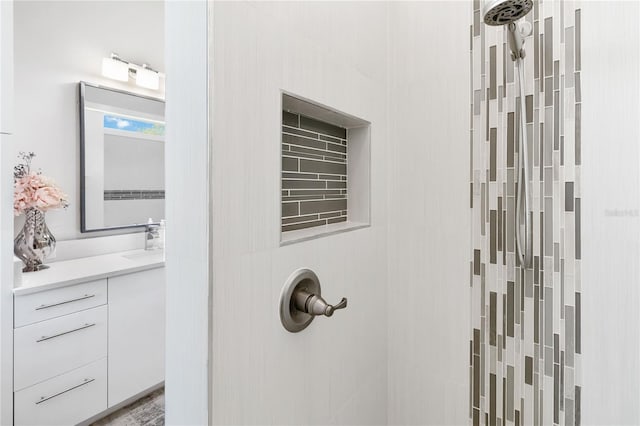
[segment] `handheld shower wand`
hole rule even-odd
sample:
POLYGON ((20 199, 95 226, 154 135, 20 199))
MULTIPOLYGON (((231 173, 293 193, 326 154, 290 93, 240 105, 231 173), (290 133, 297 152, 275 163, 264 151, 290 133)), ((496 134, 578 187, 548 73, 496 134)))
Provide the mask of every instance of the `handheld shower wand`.
POLYGON ((526 124, 526 111, 523 60, 525 56, 524 44, 526 36, 531 34, 531 26, 528 22, 516 23, 517 20, 525 16, 533 6, 533 0, 489 0, 485 3, 484 14, 484 23, 491 26, 507 25, 509 46, 511 50, 511 58, 517 64, 520 93, 520 115, 517 189, 516 212, 516 242, 519 260, 522 268, 530 268, 532 258, 532 224, 529 200, 528 151, 526 124))

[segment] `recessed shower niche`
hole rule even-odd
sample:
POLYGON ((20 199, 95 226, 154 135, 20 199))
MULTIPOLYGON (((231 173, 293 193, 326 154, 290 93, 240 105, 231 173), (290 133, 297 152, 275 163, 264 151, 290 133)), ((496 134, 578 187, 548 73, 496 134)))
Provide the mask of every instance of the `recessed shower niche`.
POLYGON ((281 158, 281 245, 370 226, 370 122, 319 104, 288 94, 282 94, 281 158))

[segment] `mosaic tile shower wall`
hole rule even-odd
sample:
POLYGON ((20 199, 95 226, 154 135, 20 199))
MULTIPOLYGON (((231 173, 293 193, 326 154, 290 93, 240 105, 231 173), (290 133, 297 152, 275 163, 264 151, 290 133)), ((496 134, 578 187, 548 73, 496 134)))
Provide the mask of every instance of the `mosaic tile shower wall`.
POLYGON ((347 221, 347 129, 294 113, 283 111, 282 130, 282 216, 281 231, 285 232, 347 221))
POLYGON ((530 197, 533 214, 533 267, 525 271, 520 268, 515 251, 515 199, 518 157, 519 90, 516 71, 511 58, 504 27, 489 27, 482 23, 481 1, 475 0, 470 32, 471 68, 470 204, 472 216, 472 246, 470 275, 472 314, 472 330, 470 344, 470 423, 474 425, 580 425, 581 377, 581 290, 580 285, 581 233, 580 213, 581 115, 581 12, 574 1, 534 1, 534 9, 525 17, 533 26, 533 33, 526 41, 525 77, 526 117, 529 145, 530 197))

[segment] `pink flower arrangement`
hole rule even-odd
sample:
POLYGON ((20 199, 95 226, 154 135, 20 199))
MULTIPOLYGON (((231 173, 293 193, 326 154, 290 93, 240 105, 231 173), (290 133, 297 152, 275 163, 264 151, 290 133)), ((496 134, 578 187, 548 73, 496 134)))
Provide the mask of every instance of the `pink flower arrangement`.
POLYGON ((18 216, 33 208, 43 212, 56 209, 65 208, 69 205, 67 195, 49 178, 38 172, 31 172, 31 161, 35 154, 31 152, 27 154, 22 152, 18 155, 24 162, 14 167, 14 215, 18 216))

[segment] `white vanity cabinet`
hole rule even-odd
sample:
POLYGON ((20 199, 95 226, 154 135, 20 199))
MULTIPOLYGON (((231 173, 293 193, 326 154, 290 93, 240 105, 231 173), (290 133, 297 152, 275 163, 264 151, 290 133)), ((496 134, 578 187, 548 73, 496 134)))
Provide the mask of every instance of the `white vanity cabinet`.
POLYGON ((108 280, 109 303, 108 307, 109 317, 108 346, 109 407, 113 406, 159 383, 164 380, 165 342, 165 278, 164 269, 156 269, 115 277, 108 280))
POLYGON ((101 278, 79 283, 57 283, 52 287, 45 283, 40 288, 14 289, 14 425, 74 425, 117 408, 164 382, 165 274, 163 266, 144 270, 134 269, 129 273, 117 271, 101 278))

